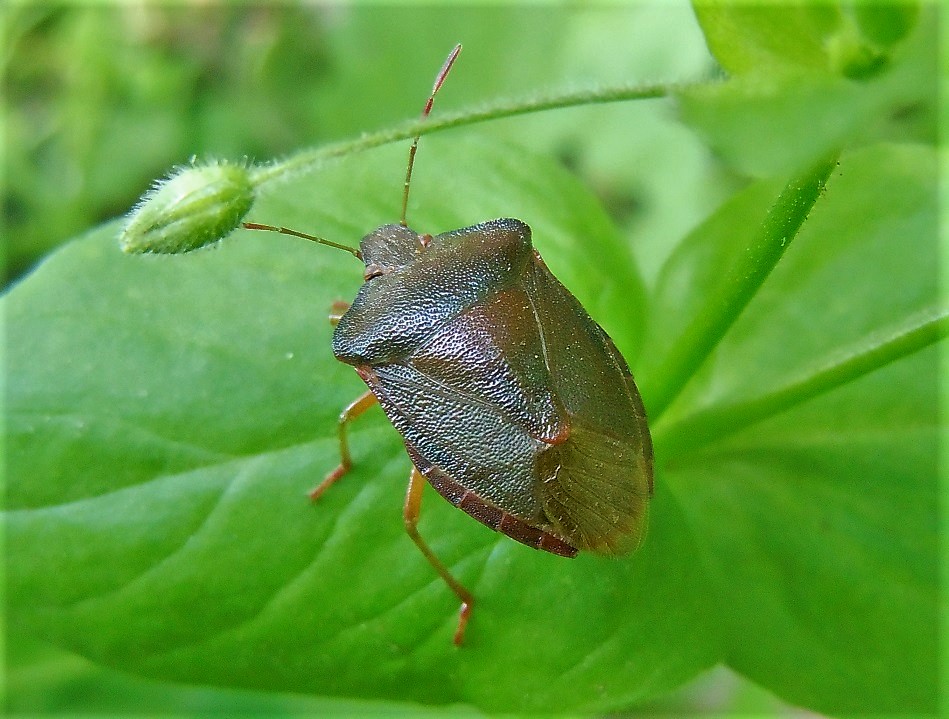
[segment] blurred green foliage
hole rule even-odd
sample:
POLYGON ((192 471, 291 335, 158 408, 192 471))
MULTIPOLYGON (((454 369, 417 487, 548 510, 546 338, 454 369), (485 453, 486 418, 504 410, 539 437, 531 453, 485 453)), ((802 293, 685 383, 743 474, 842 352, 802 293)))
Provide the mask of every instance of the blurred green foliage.
MULTIPOLYGON (((582 8, 429 6, 417 8, 278 4, 102 4, 12 3, 6 10, 4 71, 7 109, 5 186, 2 206, 10 276, 17 276, 51 248, 90 226, 125 213, 155 178, 192 157, 266 160, 303 147, 351 136, 417 115, 437 65, 455 42, 465 42, 464 59, 443 91, 440 105, 458 108, 503 96, 524 96, 545 88, 581 84, 692 78, 712 67, 687 4, 636 8, 582 8)), ((704 163, 701 149, 683 132, 675 160, 660 169, 680 181, 656 183, 638 169, 655 152, 646 142, 651 127, 676 134, 675 124, 661 122, 664 114, 630 107, 609 114, 579 110, 494 125, 486 130, 562 157, 590 178, 619 217, 636 212, 641 223, 655 221, 645 209, 656 209, 694 223, 715 200, 698 177, 715 169, 704 163), (630 140, 623 149, 590 138, 602 133, 630 140), (683 192, 702 193, 686 203, 683 192)))
POLYGON ((7 111, 7 165, 3 207, 11 273, 19 274, 47 250, 90 226, 124 213, 152 180, 193 155, 267 159, 322 137, 312 109, 329 72, 323 11, 318 8, 211 4, 196 5, 14 3, 7 9, 5 70, 7 111))

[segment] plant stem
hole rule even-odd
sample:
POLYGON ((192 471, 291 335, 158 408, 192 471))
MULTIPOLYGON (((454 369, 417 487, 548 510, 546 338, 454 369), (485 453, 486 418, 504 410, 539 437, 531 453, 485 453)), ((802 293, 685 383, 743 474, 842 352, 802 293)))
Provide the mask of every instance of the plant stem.
POLYGON ((714 408, 698 412, 666 427, 656 425, 654 435, 657 455, 680 457, 685 454, 828 391, 834 389, 949 336, 949 310, 927 312, 912 318, 907 324, 879 335, 862 344, 861 348, 827 364, 805 378, 790 383, 766 395, 743 402, 714 408))
POLYGON ((825 183, 836 164, 835 156, 822 160, 788 183, 768 212, 754 240, 734 266, 718 292, 706 298, 703 308, 683 332, 677 343, 672 346, 664 363, 664 371, 648 397, 649 416, 657 420, 676 397, 733 324, 767 278, 797 233, 821 193, 825 183))
POLYGON ((509 117, 575 106, 665 97, 684 86, 665 83, 647 85, 621 86, 568 91, 552 95, 501 101, 484 107, 443 114, 437 118, 413 120, 393 128, 363 135, 358 139, 323 146, 298 153, 289 158, 264 165, 253 169, 251 179, 256 186, 293 174, 318 168, 327 160, 379 146, 457 127, 509 117))

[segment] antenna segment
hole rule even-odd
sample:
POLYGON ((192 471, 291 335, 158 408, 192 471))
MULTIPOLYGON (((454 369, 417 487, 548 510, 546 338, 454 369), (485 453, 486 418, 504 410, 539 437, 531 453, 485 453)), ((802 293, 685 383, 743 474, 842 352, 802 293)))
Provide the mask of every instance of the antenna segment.
POLYGON ((361 261, 362 257, 358 249, 345 245, 340 244, 318 237, 280 226, 276 226, 258 223, 244 222, 240 224, 244 229, 255 230, 259 230, 275 232, 292 236, 312 241, 321 244, 343 250, 353 255, 361 261))
MULTIPOLYGON (((421 115, 422 120, 426 119, 430 114, 436 94, 444 82, 462 48, 462 44, 457 44, 449 54, 437 75, 430 95, 425 105, 421 115)), ((400 223, 403 227, 407 226, 406 216, 410 185, 415 157, 421 133, 415 136, 409 152, 409 156, 404 185, 402 207, 400 223)))

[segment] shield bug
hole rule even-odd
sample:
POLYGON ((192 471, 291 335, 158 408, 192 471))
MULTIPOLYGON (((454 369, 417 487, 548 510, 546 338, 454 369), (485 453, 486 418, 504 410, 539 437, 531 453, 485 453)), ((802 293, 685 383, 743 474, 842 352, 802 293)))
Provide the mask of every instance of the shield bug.
MULTIPOLYGON (((402 438, 412 464, 404 510, 405 526, 413 542, 462 602, 454 642, 462 642, 474 597, 438 559, 417 531, 424 477, 446 500, 486 525, 532 547, 568 558, 583 550, 610 555, 635 550, 644 535, 652 486, 652 447, 643 404, 625 360, 605 332, 549 270, 532 244, 530 227, 517 219, 498 219, 432 236, 409 229, 404 218, 419 135, 411 145, 403 190, 401 223, 382 226, 362 238, 358 250, 282 227, 245 222, 247 228, 281 232, 347 250, 365 263, 364 282, 352 304, 335 307, 332 349, 337 359, 354 367, 369 389, 341 413, 338 426, 341 462, 310 495, 315 500, 351 467, 346 431, 348 423, 378 402, 402 438)), ((421 116, 428 117, 436 94, 461 49, 457 45, 438 74, 421 116)))

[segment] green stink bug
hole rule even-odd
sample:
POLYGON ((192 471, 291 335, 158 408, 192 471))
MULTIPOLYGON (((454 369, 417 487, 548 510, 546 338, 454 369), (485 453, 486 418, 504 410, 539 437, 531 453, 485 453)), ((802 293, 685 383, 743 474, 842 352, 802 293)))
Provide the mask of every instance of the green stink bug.
MULTIPOLYGON (((346 438, 346 424, 377 402, 400 434, 413 465, 404 510, 406 529, 423 554, 462 602, 454 643, 462 642, 474 597, 437 558, 417 531, 423 477, 447 500, 486 525, 532 547, 570 558, 582 550, 611 555, 637 548, 645 532, 653 478, 652 446, 643 405, 626 362, 609 337, 550 271, 532 245, 530 227, 517 219, 499 219, 433 236, 415 232, 406 224, 407 199, 419 136, 412 143, 404 186, 401 222, 378 228, 361 239, 358 251, 283 227, 245 223, 246 228, 281 232, 347 250, 365 263, 364 282, 351 306, 336 315, 332 349, 337 359, 353 366, 369 390, 341 413, 339 427, 341 462, 311 494, 315 500, 352 466, 346 438)), ((439 73, 421 116, 428 117, 436 94, 461 49, 455 47, 439 73)))

